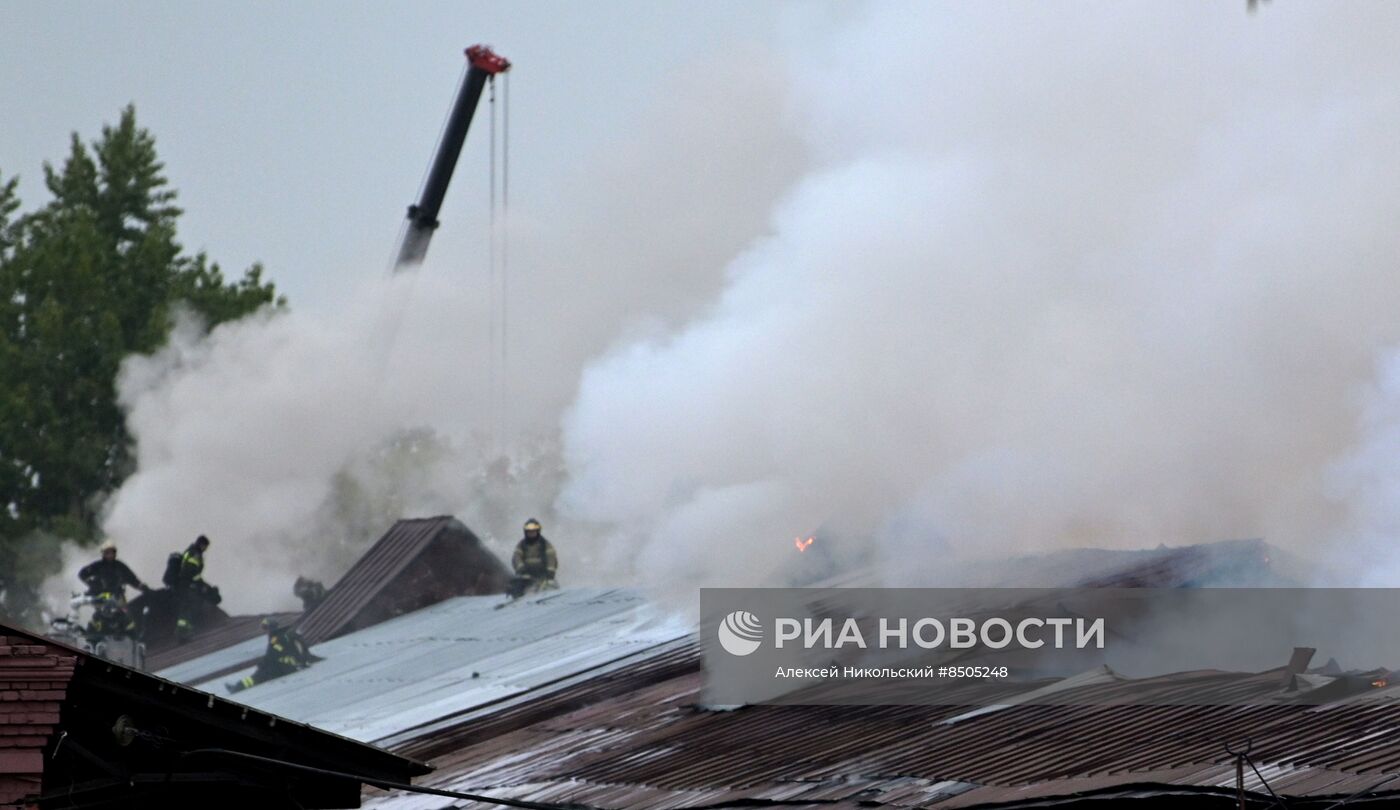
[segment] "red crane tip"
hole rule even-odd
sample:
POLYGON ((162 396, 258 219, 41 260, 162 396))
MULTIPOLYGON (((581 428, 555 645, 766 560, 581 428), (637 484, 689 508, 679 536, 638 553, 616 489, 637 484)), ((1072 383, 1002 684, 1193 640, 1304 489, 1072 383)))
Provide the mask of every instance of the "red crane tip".
POLYGON ((493 75, 504 72, 511 66, 509 61, 493 52, 489 46, 479 44, 466 48, 465 53, 471 65, 493 75))

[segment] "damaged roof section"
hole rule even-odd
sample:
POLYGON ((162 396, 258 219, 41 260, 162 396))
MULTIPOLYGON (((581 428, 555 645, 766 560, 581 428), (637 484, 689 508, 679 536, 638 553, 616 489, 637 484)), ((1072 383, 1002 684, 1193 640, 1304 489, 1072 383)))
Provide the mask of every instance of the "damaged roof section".
MULTIPOLYGON (((1344 673, 1334 664, 1309 671, 1305 654, 1266 673, 1191 672, 1134 680, 1105 669, 1050 683, 1008 684, 1005 699, 991 706, 707 706, 694 629, 628 590, 572 588, 528 598, 499 609, 500 597, 459 597, 324 641, 314 648, 326 661, 239 693, 238 700, 262 711, 283 714, 439 767, 424 786, 582 808, 711 808, 771 804, 798 807, 1010 807, 1144 799, 1161 805, 1236 806, 1236 757, 1226 749, 1252 741, 1251 757, 1266 783, 1245 766, 1244 788, 1250 805, 1268 806, 1274 789, 1294 808, 1321 808, 1354 794, 1400 799, 1400 706, 1383 673, 1344 673), (1139 705, 1135 702, 1186 703, 1204 683, 1250 695, 1278 695, 1276 705, 1139 705), (1337 699, 1321 706, 1301 705, 1285 691, 1336 689, 1337 699), (1044 705, 1016 698, 1029 688, 1064 696, 1067 705, 1044 705)), ((1066 553, 1021 566, 1042 585, 1067 582, 1165 587, 1283 580, 1274 551, 1256 540, 1218 546, 1127 552, 1066 553)), ((165 671, 221 695, 225 676, 211 676, 253 653, 257 639, 165 671)), ((366 806, 410 810, 470 805, 410 793, 367 794, 366 806)))
MULTIPOLYGON (((1306 671, 1311 650, 1296 650, 1286 665, 1263 673, 1185 672, 1152 678, 1130 679, 1103 668, 1048 683, 1008 685, 1005 699, 992 706, 858 706, 776 705, 708 707, 698 651, 684 639, 598 676, 579 677, 546 693, 526 693, 381 741, 395 750, 428 758, 440 769, 424 784, 531 801, 601 809, 638 807, 709 808, 778 805, 794 807, 1021 807, 1133 801, 1172 805, 1238 807, 1237 768, 1243 764, 1243 791, 1250 806, 1273 806, 1272 789, 1294 808, 1323 808, 1350 797, 1400 799, 1400 702, 1385 673, 1345 673, 1334 663, 1306 671), (1255 698, 1256 705, 1191 705, 1192 697, 1207 686, 1255 698), (1028 688, 1061 696, 1064 705, 1046 705, 1016 696, 1028 688), (1321 706, 1298 703, 1304 691, 1337 695, 1321 706), (1259 776, 1232 753, 1248 746, 1259 776)), ((1256 541, 1239 541, 1210 548, 1159 549, 1141 553, 1089 552, 1062 558, 1063 570, 1042 571, 1041 576, 1116 586, 1193 587, 1208 583, 1285 582, 1272 549, 1256 541)), ((434 806, 418 797, 394 794, 367 797, 366 807, 418 810, 434 806)), ((958 705, 958 688, 952 688, 947 702, 958 705)))
POLYGON ((503 593, 511 575, 499 559, 462 523, 449 515, 429 518, 400 520, 393 525, 332 588, 323 602, 301 618, 296 629, 309 644, 315 644, 457 596, 503 593))
POLYGON ((264 654, 267 634, 260 624, 265 617, 274 619, 284 626, 294 621, 307 643, 316 643, 402 615, 460 595, 501 593, 510 579, 507 569, 463 523, 449 516, 399 520, 352 566, 315 609, 305 614, 287 613, 232 617, 196 636, 192 642, 173 647, 160 647, 148 658, 148 669, 181 682, 201 682, 228 675, 251 665, 264 654))

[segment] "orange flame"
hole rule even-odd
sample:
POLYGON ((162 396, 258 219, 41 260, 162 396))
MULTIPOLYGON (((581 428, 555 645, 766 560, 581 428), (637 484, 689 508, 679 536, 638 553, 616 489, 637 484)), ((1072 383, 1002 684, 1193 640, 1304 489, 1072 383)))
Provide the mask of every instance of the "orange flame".
POLYGON ((1379 678, 1372 681, 1372 686, 1376 688, 1384 688, 1388 686, 1388 678, 1379 678))
POLYGON ((799 552, 805 552, 809 546, 813 543, 814 539, 813 537, 809 537, 804 541, 800 536, 795 539, 795 546, 799 552))

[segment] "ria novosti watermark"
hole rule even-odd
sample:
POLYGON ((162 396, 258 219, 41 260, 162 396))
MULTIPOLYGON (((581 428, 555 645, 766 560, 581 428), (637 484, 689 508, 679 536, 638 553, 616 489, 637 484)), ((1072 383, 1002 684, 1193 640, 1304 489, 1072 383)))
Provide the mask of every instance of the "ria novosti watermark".
MULTIPOLYGON (((796 644, 806 649, 879 648, 906 648, 936 649, 946 646, 951 649, 1003 649, 1014 645, 1026 649, 1038 649, 1048 645, 1061 650, 1066 647, 1104 649, 1105 619, 1077 617, 1027 617, 1014 621, 996 616, 979 620, 965 617, 942 619, 927 616, 919 619, 878 617, 875 638, 868 640, 859 620, 849 616, 839 623, 830 617, 820 619, 783 617, 773 619, 772 642, 777 649, 796 644)), ((731 655, 744 656, 757 652, 765 635, 761 620, 749 611, 734 611, 727 615, 716 632, 721 648, 731 655)))
POLYGON ((1363 684, 1400 682, 1388 669, 1400 666, 1400 591, 1385 589, 1208 589, 1083 588, 1062 589, 703 589, 701 636, 711 702, 912 703, 1094 702, 1108 695, 1146 702, 1207 703, 1322 699, 1349 689, 1347 678, 1363 684), (1319 650, 1317 664, 1335 658, 1326 675, 1307 666, 1319 650))

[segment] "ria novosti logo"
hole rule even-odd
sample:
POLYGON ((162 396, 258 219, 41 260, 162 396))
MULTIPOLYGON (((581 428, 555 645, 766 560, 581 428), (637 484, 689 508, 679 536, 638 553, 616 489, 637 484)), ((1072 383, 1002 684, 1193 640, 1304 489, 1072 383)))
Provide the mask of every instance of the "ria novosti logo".
POLYGON ((760 645, 763 638, 763 628, 757 616, 747 611, 735 611, 728 614, 718 627, 718 637, 721 645, 726 652, 738 656, 746 656, 756 651, 760 645))

